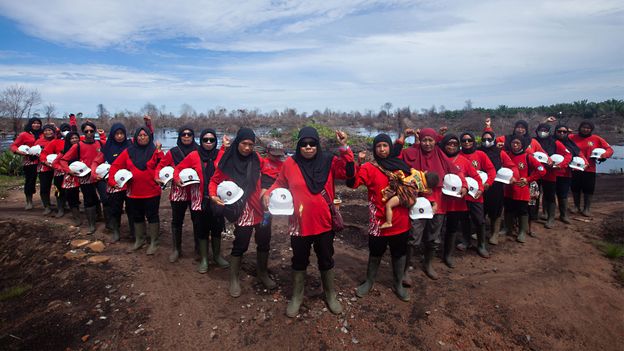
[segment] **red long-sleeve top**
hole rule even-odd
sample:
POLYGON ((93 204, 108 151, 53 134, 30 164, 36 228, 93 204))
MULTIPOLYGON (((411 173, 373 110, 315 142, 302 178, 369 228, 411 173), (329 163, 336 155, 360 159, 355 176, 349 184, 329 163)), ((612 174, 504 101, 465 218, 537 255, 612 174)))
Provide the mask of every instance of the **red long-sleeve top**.
POLYGON ((389 236, 401 234, 409 230, 411 226, 409 215, 409 208, 401 206, 396 206, 393 210, 392 227, 381 229, 379 227, 381 223, 385 222, 386 203, 383 201, 382 190, 389 185, 389 179, 380 169, 371 163, 364 163, 358 170, 352 188, 356 188, 362 185, 366 186, 368 190, 369 233, 372 236, 389 236))
MULTIPOLYGON (((47 163, 47 156, 52 154, 56 154, 59 160, 62 152, 64 148, 64 139, 60 139, 55 139, 53 140, 45 146, 40 155, 40 162, 47 163)), ((59 170, 54 167, 50 167, 55 170, 55 175, 65 174, 59 170)))
MULTIPOLYGON (((16 152, 20 146, 25 145, 31 147, 35 145, 36 141, 35 137, 32 133, 24 131, 18 135, 18 136, 10 146, 11 152, 16 153, 16 152)), ((38 164, 39 160, 33 157, 27 156, 23 156, 23 166, 26 166, 38 164)))
POLYGON ((555 141, 556 149, 555 153, 563 156, 564 160, 558 165, 556 167, 552 166, 545 165, 547 173, 542 179, 549 182, 556 182, 556 177, 564 175, 572 158, 572 155, 565 145, 559 141, 555 141))
POLYGON ((113 163, 109 171, 108 184, 112 187, 116 186, 115 175, 120 169, 126 169, 132 173, 132 178, 126 183, 127 187, 127 197, 140 199, 156 197, 161 195, 162 190, 159 184, 155 182, 155 170, 158 164, 163 157, 163 152, 157 149, 153 154, 151 158, 147 163, 146 169, 142 170, 136 167, 129 156, 127 148, 121 153, 113 163))
MULTIPOLYGON (((173 186, 188 192, 188 200, 191 200, 191 206, 193 210, 201 210, 201 203, 204 197, 204 176, 202 167, 204 166, 199 155, 198 151, 193 151, 186 156, 178 165, 174 167, 172 191, 173 193, 173 186), (179 187, 174 184, 180 181, 179 174, 182 170, 187 168, 191 168, 195 170, 199 176, 200 183, 196 185, 191 185, 184 187, 179 187), (197 189, 198 196, 193 196, 192 189, 197 189)), ((213 163, 216 172, 219 163, 226 149, 222 147, 219 151, 216 158, 213 163)), ((156 171, 157 176, 159 171, 156 171)))
MULTIPOLYGON (((290 216, 289 225, 289 233, 293 236, 309 236, 321 234, 332 230, 332 219, 328 204, 321 193, 315 194, 311 193, 307 186, 299 167, 293 158, 289 158, 284 161, 282 169, 275 182, 267 192, 268 193, 277 188, 288 188, 293 197, 294 209, 294 214, 290 216)), ((353 153, 350 148, 346 148, 340 147, 340 157, 334 157, 332 161, 331 168, 324 189, 329 197, 330 201, 334 201, 335 193, 334 183, 335 179, 346 179, 346 164, 354 161, 353 153)))
POLYGON ((45 164, 47 161, 45 159, 41 159, 41 155, 43 154, 43 150, 50 144, 59 139, 53 139, 49 140, 44 138, 45 137, 40 137, 35 143, 35 145, 40 145, 42 149, 42 151, 39 157, 39 159, 37 171, 41 173, 42 172, 46 172, 53 171, 53 169, 45 164))
POLYGON ((514 199, 512 200, 529 201, 530 199, 530 195, 529 184, 533 181, 535 181, 543 177, 546 173, 545 167, 529 153, 524 152, 520 154, 506 153, 516 165, 519 177, 515 179, 518 181, 522 178, 526 179, 528 185, 522 186, 523 187, 513 184, 505 185, 504 190, 504 197, 514 199))
MULTIPOLYGON (((493 183, 496 175, 496 171, 495 167, 487 155, 483 151, 477 150, 472 153, 461 153, 461 155, 467 159, 470 163, 473 168, 477 171, 482 171, 487 173, 488 178, 486 182, 490 187, 493 183)), ((466 196, 467 201, 482 203, 483 201, 483 196, 481 196, 477 199, 475 199, 471 196, 466 196)), ((481 185, 482 183, 480 176, 474 179, 477 180, 481 185)))
MULTIPOLYGON (((465 177, 471 177, 476 180, 479 186, 479 190, 483 193, 483 186, 480 180, 478 173, 469 160, 459 153, 455 156, 450 158, 450 159, 457 171, 457 175, 462 179, 462 184, 466 183, 465 177)), ((460 212, 468 210, 466 201, 470 199, 477 201, 482 200, 482 196, 480 196, 478 200, 475 200, 470 194, 466 193, 465 197, 459 198, 442 194, 442 201, 447 212, 460 212)))
MULTIPOLYGON (((169 195, 169 200, 176 202, 191 201, 191 190, 192 186, 181 187, 177 185, 174 178, 174 180, 171 184, 171 189, 169 195)), ((156 168, 155 177, 159 177, 160 170, 165 167, 170 166, 175 168, 176 166, 174 162, 172 153, 170 151, 165 154, 163 158, 156 168)), ((196 151, 191 152, 196 154, 196 151)), ((202 177, 199 171, 198 174, 202 177)), ((185 159, 188 158, 189 154, 185 159)))
POLYGON ((77 144, 74 144, 61 158, 59 162, 61 169, 66 173, 70 173, 69 163, 77 159, 92 169, 89 175, 88 183, 93 183, 97 182, 97 177, 95 173, 95 168, 98 165, 94 163, 98 154, 101 154, 101 147, 105 144, 102 142, 97 140, 92 143, 88 143, 81 141, 77 144))
POLYGON ((606 150, 605 154, 603 154, 602 158, 610 158, 614 152, 609 143, 602 138, 597 135, 591 135, 587 137, 583 137, 577 134, 570 134, 569 138, 578 146, 586 160, 588 161, 587 166, 584 171, 589 172, 596 173, 596 159, 590 158, 592 151, 597 148, 602 148, 606 150))
MULTIPOLYGON (((261 186, 261 177, 264 167, 264 160, 257 152, 256 154, 260 161, 261 174, 258 178, 254 193, 247 196, 245 207, 237 222, 237 226, 253 226, 259 224, 263 218, 264 209, 261 200, 262 187, 261 186)), ((216 166, 215 172, 211 178, 209 185, 209 196, 217 196, 217 188, 220 183, 224 181, 233 181, 230 177, 224 173, 216 166)))

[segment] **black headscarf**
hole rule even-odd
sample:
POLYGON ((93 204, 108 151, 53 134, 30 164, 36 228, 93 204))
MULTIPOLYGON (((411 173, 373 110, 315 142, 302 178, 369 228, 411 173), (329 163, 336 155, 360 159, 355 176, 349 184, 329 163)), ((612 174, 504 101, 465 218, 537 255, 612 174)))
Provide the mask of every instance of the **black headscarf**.
POLYGON ((42 135, 45 129, 49 129, 54 133, 51 139, 50 140, 55 138, 56 128, 53 124, 47 124, 43 126, 42 125, 41 132, 42 130, 42 135))
POLYGON ((97 131, 97 127, 96 126, 93 122, 87 121, 81 125, 81 130, 83 133, 85 129, 88 125, 89 126, 94 129, 94 132, 97 131))
MULTIPOLYGON (((486 147, 483 142, 480 147, 479 150, 483 151, 488 157, 495 167, 497 171, 502 167, 502 162, 500 154, 501 150, 497 147, 495 141, 491 147, 486 147)), ((485 134, 489 134, 494 139, 496 139, 496 134, 492 131, 487 131, 481 134, 482 139, 485 134)))
POLYGON ((244 156, 239 153, 238 148, 240 142, 247 140, 251 140, 255 142, 255 133, 250 128, 240 128, 235 138, 228 149, 223 155, 218 165, 219 169, 233 180, 237 185, 243 189, 245 198, 254 192, 260 175, 260 160, 255 150, 249 156, 244 156))
POLYGON ((384 169, 389 171, 393 171, 400 170, 407 174, 411 173, 410 172, 410 167, 401 159, 397 157, 397 155, 393 154, 393 144, 391 138, 387 134, 381 133, 376 136, 373 141, 373 155, 376 162, 384 169), (381 142, 386 142, 390 148, 390 154, 385 158, 380 158, 376 153, 376 145, 381 142))
POLYGON ((79 134, 76 132, 70 131, 65 137, 64 139, 64 143, 63 154, 67 153, 72 146, 71 141, 72 136, 78 136, 79 138, 79 134))
MULTIPOLYGON (((580 149, 576 143, 569 139, 569 135, 566 133, 560 138, 557 138, 567 149, 571 153, 573 158, 574 157, 579 156, 580 152, 580 149)), ((558 137, 559 135, 556 131, 559 129, 563 128, 568 129, 567 125, 561 123, 556 126, 555 131, 555 135, 558 137)))
POLYGON ((194 131, 191 127, 184 126, 178 130, 177 146, 173 148, 168 152, 172 152, 172 157, 175 165, 179 164, 187 155, 199 148, 197 144, 194 139, 195 137, 194 131), (186 145, 182 142, 182 138, 181 134, 187 130, 191 132, 192 143, 186 145))
POLYGON ((109 132, 107 141, 102 148, 102 152, 104 155, 105 159, 108 164, 112 164, 122 151, 128 148, 131 144, 127 137, 127 131, 125 127, 122 123, 114 123, 111 128, 109 132), (122 130, 125 136, 123 142, 117 142, 115 139, 115 135, 118 130, 122 130))
POLYGON ((134 142, 129 146, 127 150, 130 158, 133 163, 138 169, 143 170, 147 170, 147 162, 151 159, 153 155, 156 150, 156 146, 153 142, 153 135, 149 129, 145 127, 140 127, 135 131, 134 138, 134 142), (149 135, 149 140, 147 144, 143 146, 138 144, 138 136, 141 131, 145 131, 149 135))
POLYGON ((526 138, 521 137, 523 136, 517 135, 513 135, 508 138, 505 139, 508 139, 505 144, 506 150, 514 154, 520 154, 524 153, 529 144, 525 143, 526 138), (513 152, 511 148, 511 142, 515 140, 519 140, 521 142, 522 148, 520 152, 516 153, 513 152))
POLYGON ((524 120, 517 120, 514 125, 514 129, 512 132, 512 134, 505 137, 505 148, 510 151, 509 144, 510 141, 513 136, 517 136, 523 138, 522 143, 525 149, 529 145, 530 145, 532 138, 529 134, 528 124, 529 123, 524 120), (522 126, 526 130, 525 134, 521 136, 517 135, 516 135, 515 130, 518 126, 522 126))
POLYGON ((327 181, 334 155, 328 152, 323 152, 320 143, 320 138, 316 129, 312 127, 306 126, 299 131, 296 152, 293 158, 299 167, 309 191, 314 194, 318 194, 323 190, 327 181), (307 159, 302 156, 300 150, 301 143, 303 139, 314 139, 317 143, 317 152, 313 159, 307 159))
POLYGON ((475 137, 473 133, 469 132, 465 132, 460 135, 460 139, 461 152, 464 154, 471 154, 478 150, 476 145, 477 145, 475 137), (461 142, 461 140, 465 137, 463 136, 468 136, 473 140, 473 144, 472 148, 465 148, 461 142))
POLYGON ((41 134, 43 130, 43 125, 41 119, 40 119, 36 117, 31 117, 28 121, 24 128, 25 131, 33 134, 35 138, 35 140, 39 139, 39 137, 41 134), (31 125, 35 122, 39 122, 40 125, 41 123, 41 128, 37 130, 34 130, 31 125))
POLYGON ((556 153, 556 141, 554 137, 550 134, 551 126, 546 123, 540 123, 536 129, 536 138, 539 143, 548 155, 552 155, 556 153), (546 130, 550 133, 546 138, 542 138, 538 135, 540 130, 546 130))
MULTIPOLYGON (((203 177, 204 183, 204 192, 208 192, 208 185, 213 174, 215 170, 214 161, 217 157, 219 152, 218 145, 218 141, 217 139, 212 150, 207 150, 202 146, 198 146, 197 149, 199 155, 202 162, 203 177)), ((200 138, 203 138, 206 134, 211 133, 216 137, 216 131, 211 128, 207 128, 202 130, 200 134, 200 138)))
POLYGON ((451 133, 452 134, 446 134, 443 138, 438 144, 438 145, 445 155, 450 158, 456 156, 459 152, 459 139, 456 135, 451 133), (451 140, 456 140, 458 143, 458 147, 456 152, 452 154, 449 154, 446 150, 445 145, 451 140))
POLYGON ((66 131, 71 131, 71 127, 70 124, 66 123, 61 123, 59 127, 59 129, 61 132, 66 131))
POLYGON ((593 131, 595 128, 594 124, 592 122, 588 121, 583 121, 579 124, 578 131, 578 135, 581 137, 585 138, 591 136, 593 131), (580 130, 583 125, 586 125, 591 128, 589 129, 591 130, 589 134, 585 135, 581 134, 580 130))

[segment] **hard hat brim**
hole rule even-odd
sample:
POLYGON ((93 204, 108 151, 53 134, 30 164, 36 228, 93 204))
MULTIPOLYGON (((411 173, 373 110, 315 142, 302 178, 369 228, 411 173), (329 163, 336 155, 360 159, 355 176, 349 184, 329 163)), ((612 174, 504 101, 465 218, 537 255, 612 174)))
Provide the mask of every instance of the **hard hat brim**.
POLYGON ((224 204, 226 205, 230 205, 236 202, 240 199, 241 199, 244 194, 244 192, 242 189, 237 195, 232 198, 228 200, 223 200, 224 204))
POLYGON ((294 208, 290 209, 275 209, 269 208, 269 212, 273 215, 292 215, 294 212, 294 208))
POLYGON ((443 189, 442 188, 442 192, 446 195, 454 197, 460 198, 462 197, 460 193, 458 192, 454 192, 449 190, 443 189))

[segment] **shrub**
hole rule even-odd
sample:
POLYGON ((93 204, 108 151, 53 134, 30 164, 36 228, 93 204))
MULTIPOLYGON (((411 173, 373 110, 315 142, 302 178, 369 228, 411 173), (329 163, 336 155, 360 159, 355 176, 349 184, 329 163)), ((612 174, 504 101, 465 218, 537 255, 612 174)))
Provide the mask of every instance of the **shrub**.
POLYGON ((21 175, 23 171, 22 166, 22 157, 13 153, 7 149, 4 153, 0 154, 0 174, 3 175, 16 176, 21 175))

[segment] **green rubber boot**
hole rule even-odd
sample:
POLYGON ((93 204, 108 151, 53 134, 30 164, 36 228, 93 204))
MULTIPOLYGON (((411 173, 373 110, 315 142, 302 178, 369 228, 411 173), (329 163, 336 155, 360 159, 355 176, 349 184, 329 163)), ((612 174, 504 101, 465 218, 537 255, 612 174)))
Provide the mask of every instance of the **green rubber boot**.
POLYGON ((551 229, 554 228, 555 221, 555 217, 556 205, 554 202, 547 202, 546 205, 547 218, 546 222, 543 226, 547 229, 551 229))
POLYGON ((25 195, 26 199, 26 204, 24 209, 27 210, 32 210, 34 206, 33 205, 33 200, 32 202, 33 195, 31 194, 27 195, 25 195))
POLYGON ((132 252, 136 251, 142 248, 145 243, 146 227, 146 226, 144 222, 134 222, 134 230, 135 242, 131 249, 128 251, 132 252))
POLYGON ((584 207, 582 212, 580 213, 584 216, 587 217, 591 217, 591 214, 590 209, 592 201, 592 196, 594 195, 588 194, 584 194, 584 207))
POLYGON ((394 278, 393 283, 393 289, 395 293, 400 300, 406 302, 410 301, 410 296, 408 291, 404 288, 402 283, 403 279, 404 269, 406 260, 406 256, 402 256, 398 258, 392 258, 393 278, 394 278))
POLYGON ((573 193, 574 211, 572 212, 579 214, 583 213, 582 212, 581 207, 581 194, 579 191, 578 193, 574 192, 573 193))
POLYGON ((302 271, 293 271, 292 278, 293 276, 293 291, 291 299, 287 307, 286 314, 288 317, 293 318, 297 316, 299 312, 300 307, 303 301, 304 290, 306 270, 302 271))
POLYGON ((486 238, 485 228, 485 224, 481 224, 477 229, 477 251, 478 255, 484 258, 488 258, 491 256, 490 255, 487 249, 486 238))
MULTIPOLYGON (((375 281, 376 276, 381 262, 381 257, 375 257, 369 255, 367 268, 366 279, 361 285, 357 287, 356 292, 356 296, 361 298, 367 295, 373 286, 375 281)), ((405 259, 403 262, 403 266, 400 270, 404 271, 405 267, 405 259)), ((401 279, 403 276, 402 272, 401 279)))
POLYGON ((73 225, 77 227, 81 225, 82 223, 79 208, 71 208, 71 210, 73 221, 73 225))
POLYGON ((169 257, 169 263, 173 263, 177 261, 181 254, 182 227, 173 226, 173 224, 171 229, 172 233, 172 251, 169 257))
POLYGON ((257 277, 267 289, 271 290, 276 288, 277 284, 269 277, 268 270, 268 264, 269 252, 257 252, 257 277))
POLYGON ((230 267, 230 263, 221 256, 221 244, 222 240, 220 236, 218 238, 212 237, 211 238, 211 245, 213 254, 212 257, 214 262, 221 268, 226 268, 230 267))
POLYGON ((521 243, 525 243, 526 241, 526 233, 528 232, 529 224, 529 219, 528 215, 524 215, 520 217, 520 224, 519 233, 516 239, 517 241, 521 243))
POLYGON ((241 265, 242 256, 232 256, 230 260, 230 283, 229 290, 230 296, 235 297, 239 297, 241 294, 241 289, 239 279, 239 273, 241 265))
POLYGON ((43 215, 46 216, 50 215, 52 212, 50 198, 50 194, 44 195, 45 194, 41 194, 41 197, 42 203, 44 207, 43 215))
POLYGON ((491 225, 489 243, 492 245, 496 245, 499 243, 499 239, 498 239, 501 220, 501 217, 497 217, 495 220, 490 219, 490 223, 491 225))
POLYGON ((159 234, 160 225, 157 221, 157 223, 148 223, 147 230, 150 237, 150 244, 147 250, 146 254, 149 255, 154 255, 159 245, 159 234))
POLYGON ((570 219, 569 221, 567 210, 568 212, 567 205, 567 199, 561 199, 559 202, 559 211, 560 215, 559 219, 564 223, 567 224, 571 224, 570 219))
POLYGON ((321 271, 321 278, 326 302, 329 309, 333 314, 338 314, 342 313, 343 309, 341 305, 337 299, 335 290, 334 281, 334 273, 333 268, 325 271, 321 271))
POLYGON ((511 213, 507 213, 507 211, 505 211, 504 216, 504 226, 499 233, 499 235, 511 235, 513 234, 514 220, 514 215, 511 213))
POLYGON ((197 271, 202 274, 207 272, 208 270, 208 240, 206 239, 200 239, 199 242, 200 260, 197 271))
POLYGON ((89 208, 85 208, 85 214, 87 218, 88 225, 88 229, 87 234, 94 234, 96 230, 96 215, 97 217, 96 211, 96 207, 87 207, 89 208))
POLYGON ((64 197, 60 196, 56 197, 57 208, 57 212, 55 216, 56 218, 60 218, 64 216, 65 212, 64 205, 65 205, 65 201, 64 197))
POLYGON ((435 250, 436 248, 434 243, 427 243, 425 245, 423 270, 428 277, 433 280, 437 280, 438 276, 433 267, 432 261, 435 255, 435 250))
POLYGON ((114 242, 118 242, 120 239, 120 221, 115 218, 114 219, 111 215, 110 221, 110 225, 112 229, 112 234, 111 241, 114 242))
POLYGON ((443 246, 443 260, 446 265, 450 268, 455 268, 455 263, 453 255, 454 251, 456 247, 455 243, 456 239, 456 232, 451 233, 445 233, 445 238, 443 246))

